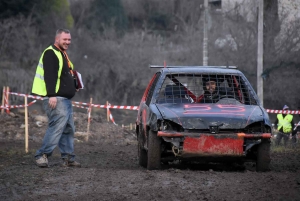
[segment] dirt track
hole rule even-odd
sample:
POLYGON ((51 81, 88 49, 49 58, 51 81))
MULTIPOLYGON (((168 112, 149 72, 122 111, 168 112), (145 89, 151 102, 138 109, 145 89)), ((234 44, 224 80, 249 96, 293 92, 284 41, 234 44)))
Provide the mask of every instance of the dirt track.
MULTIPOLYGON (((59 153, 57 148, 49 160, 50 168, 39 168, 35 165, 33 157, 35 150, 40 146, 46 125, 38 128, 32 114, 29 120, 29 132, 30 138, 28 155, 24 151, 24 128, 19 128, 24 121, 21 116, 13 117, 6 115, 0 115, 0 200, 112 200, 129 201, 140 200, 144 201, 161 200, 170 200, 174 201, 191 200, 300 200, 300 146, 294 149, 281 147, 277 148, 272 147, 272 154, 271 171, 264 173, 256 173, 251 163, 244 166, 217 164, 198 164, 182 165, 178 163, 171 164, 158 171, 148 171, 138 165, 136 140, 132 131, 125 131, 110 123, 104 123, 101 117, 94 117, 91 126, 92 135, 87 143, 79 138, 75 143, 75 149, 78 161, 82 163, 83 168, 64 168, 60 167, 59 153)), ((75 114, 75 121, 77 129, 86 128, 85 114, 75 114)))

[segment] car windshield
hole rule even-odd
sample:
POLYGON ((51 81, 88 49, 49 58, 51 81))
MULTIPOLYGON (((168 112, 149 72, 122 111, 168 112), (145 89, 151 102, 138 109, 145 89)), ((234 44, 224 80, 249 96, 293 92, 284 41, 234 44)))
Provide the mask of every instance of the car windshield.
POLYGON ((180 73, 176 74, 172 73, 173 74, 167 74, 160 89, 158 97, 156 103, 200 103, 225 104, 234 104, 257 105, 258 103, 254 97, 254 93, 251 88, 249 82, 243 79, 243 77, 237 74, 188 74, 180 73))

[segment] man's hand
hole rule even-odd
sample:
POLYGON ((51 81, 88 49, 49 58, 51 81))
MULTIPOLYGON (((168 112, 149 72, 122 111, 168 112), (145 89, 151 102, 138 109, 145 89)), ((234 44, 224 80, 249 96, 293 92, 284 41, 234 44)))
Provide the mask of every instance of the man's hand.
POLYGON ((53 109, 56 107, 57 99, 56 97, 50 97, 49 100, 49 107, 53 109))

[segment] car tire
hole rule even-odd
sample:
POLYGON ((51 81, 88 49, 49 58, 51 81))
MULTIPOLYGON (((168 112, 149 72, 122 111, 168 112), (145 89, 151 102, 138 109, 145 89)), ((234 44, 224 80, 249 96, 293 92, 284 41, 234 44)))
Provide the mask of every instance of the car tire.
MULTIPOLYGON (((141 132, 139 132, 138 139, 138 161, 139 165, 145 168, 147 168, 147 159, 148 161, 147 155, 147 151, 145 150, 143 144, 144 146, 143 133, 141 132)), ((142 129, 141 126, 140 129, 142 129)))
POLYGON ((270 160, 271 162, 270 153, 270 141, 268 140, 264 140, 266 141, 262 141, 258 146, 257 152, 256 167, 256 171, 258 172, 262 172, 269 171, 270 169, 270 160))
POLYGON ((157 136, 157 132, 151 130, 149 131, 148 144, 148 154, 147 169, 150 170, 160 169, 161 167, 161 138, 157 136))

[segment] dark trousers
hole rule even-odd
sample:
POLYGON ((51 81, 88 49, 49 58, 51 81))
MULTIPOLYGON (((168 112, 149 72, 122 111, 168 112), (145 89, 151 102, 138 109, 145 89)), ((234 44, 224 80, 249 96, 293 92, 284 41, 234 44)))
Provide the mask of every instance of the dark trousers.
POLYGON ((297 142, 297 133, 293 135, 292 134, 292 139, 291 139, 294 146, 297 142))
POLYGON ((276 138, 275 144, 278 145, 280 144, 282 138, 283 138, 284 144, 284 146, 286 146, 289 139, 289 133, 286 133, 278 132, 276 138))

